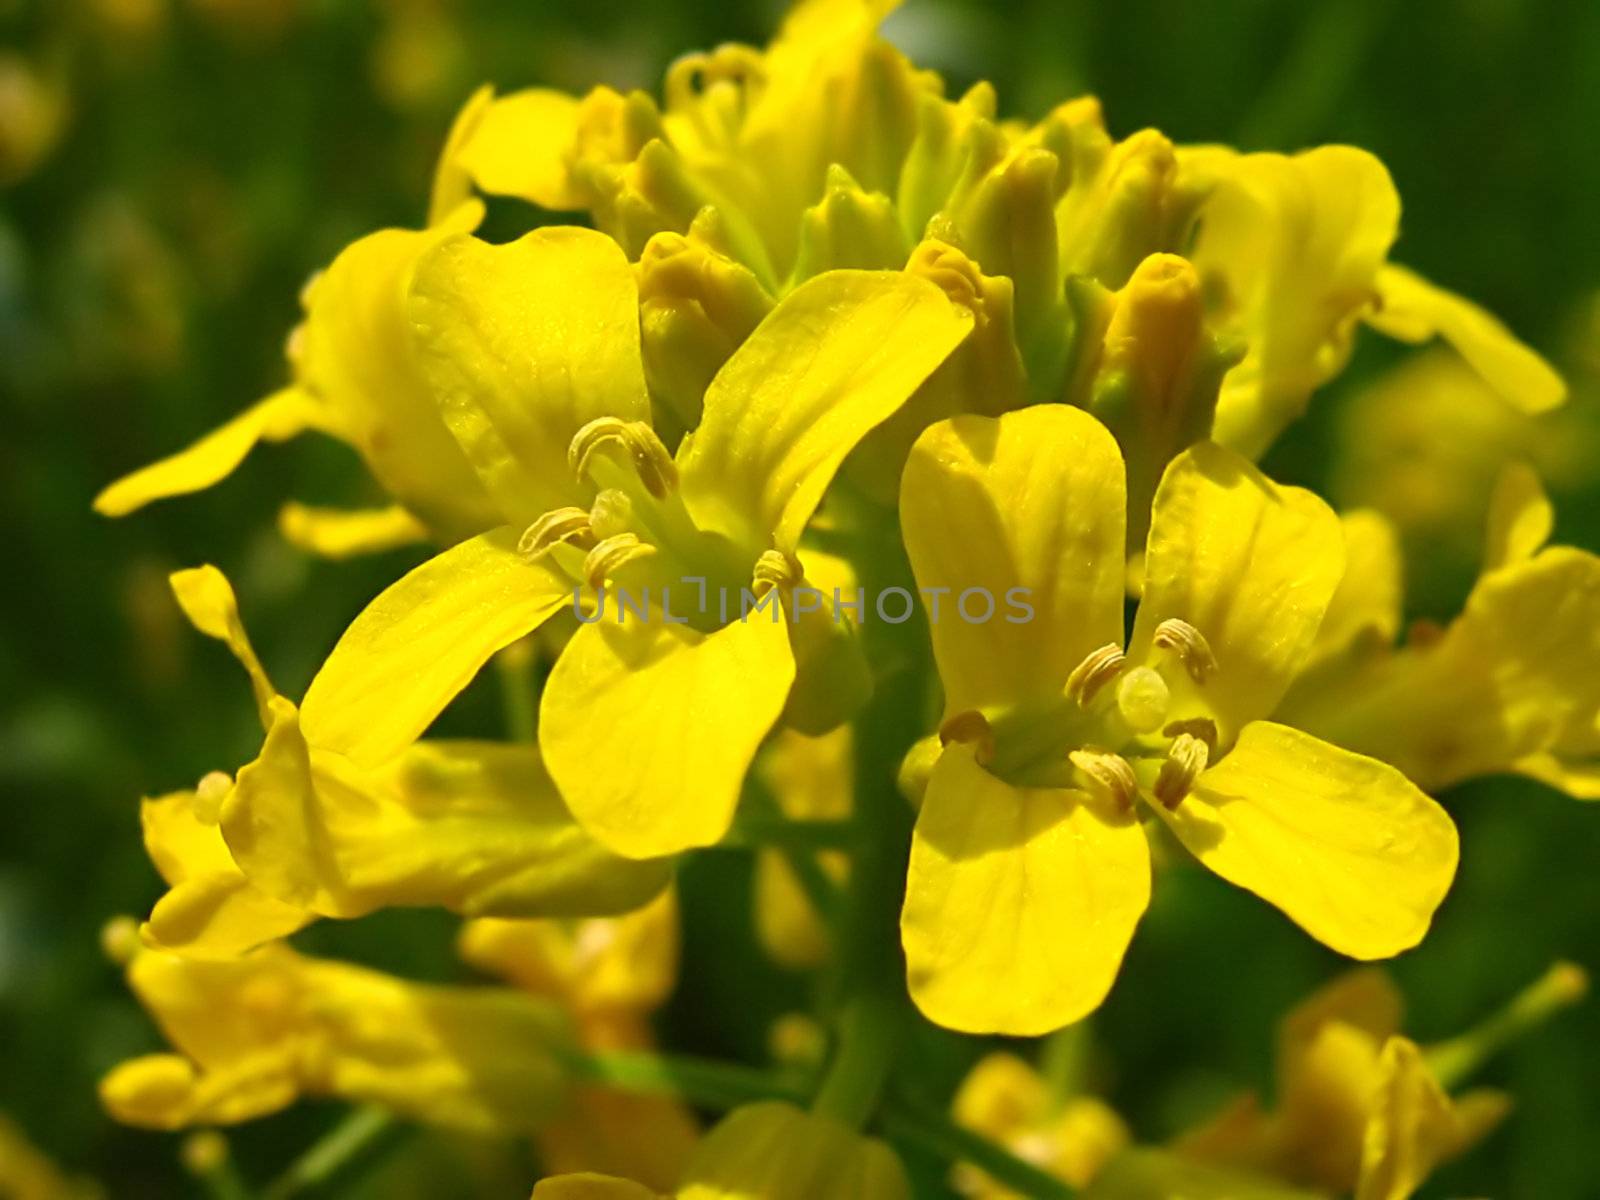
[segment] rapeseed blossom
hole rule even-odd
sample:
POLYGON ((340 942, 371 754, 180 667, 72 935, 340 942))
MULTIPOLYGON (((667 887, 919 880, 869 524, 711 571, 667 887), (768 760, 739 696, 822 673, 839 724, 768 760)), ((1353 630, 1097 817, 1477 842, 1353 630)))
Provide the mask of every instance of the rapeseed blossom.
POLYGON ((1108 432, 1088 414, 1046 405, 997 418, 967 417, 935 425, 916 443, 902 484, 901 519, 918 586, 957 598, 976 588, 996 597, 1025 590, 1036 613, 1028 623, 931 621, 933 650, 944 692, 943 747, 928 777, 911 852, 902 926, 912 997, 938 1023, 975 1032, 1042 1033, 1074 1022, 1102 1002, 1149 897, 1150 867, 1142 814, 1155 814, 1204 865, 1270 901, 1330 947, 1358 958, 1386 958, 1420 941, 1455 872, 1458 838, 1447 814, 1395 769, 1269 720, 1307 656, 1345 566, 1339 522, 1311 492, 1275 486, 1237 454, 1203 442, 1174 458, 1155 493, 1138 615, 1123 652, 1124 488, 1121 456, 1108 432))
POLYGON ((279 527, 292 543, 333 557, 425 541, 434 555, 380 592, 334 645, 298 704, 279 692, 248 639, 231 584, 212 566, 170 577, 187 619, 245 666, 264 732, 253 761, 143 802, 145 847, 168 888, 142 926, 107 936, 172 1051, 126 1061, 101 1086, 118 1120, 166 1130, 254 1119, 309 1096, 378 1105, 432 1126, 531 1139, 540 1164, 534 1200, 910 1198, 913 1173, 980 1195, 1401 1200, 1499 1120, 1503 1096, 1450 1090, 1480 1053, 1474 1041, 1425 1050, 1399 1034, 1398 995, 1370 971, 1330 986, 1285 1022, 1275 1109, 1246 1102, 1171 1146, 1143 1146, 1111 1107, 1037 1075, 1014 1046, 981 1059, 944 1118, 918 1094, 971 1060, 955 1033, 1037 1036, 1081 1021, 1110 993, 1170 840, 1346 957, 1384 959, 1419 945, 1455 877, 1458 831, 1430 793, 1494 770, 1600 796, 1600 558, 1547 543, 1554 517, 1533 474, 1509 471, 1491 501, 1484 569, 1456 622, 1398 640, 1404 609, 1398 541, 1374 512, 1345 514, 1253 465, 1349 361, 1363 325, 1427 352, 1515 414, 1561 403, 1562 380, 1492 316, 1391 261, 1401 206, 1384 165, 1348 145, 1286 155, 1177 144, 1152 128, 1114 139, 1094 98, 1069 99, 1032 124, 1006 119, 988 83, 955 97, 877 32, 893 0, 799 0, 769 48, 726 46, 675 63, 662 95, 480 90, 462 110, 439 157, 426 226, 360 238, 307 287, 287 385, 183 452, 112 484, 95 503, 110 516, 218 482, 257 445, 316 429, 354 446, 390 504, 352 513, 285 505, 279 527), (672 1054, 686 1023, 697 1051, 738 1041, 728 1012, 662 1013, 679 982, 678 866, 687 898, 704 850, 726 843, 752 870, 715 879, 774 963, 817 1044, 774 1068, 672 1054), (301 929, 401 905, 459 913, 461 958, 512 986, 424 985, 300 952, 301 929), (491 659, 503 655, 520 741, 424 737, 491 659), (481 192, 588 219, 490 242, 481 192), (882 593, 899 589, 921 611, 885 618, 882 593))

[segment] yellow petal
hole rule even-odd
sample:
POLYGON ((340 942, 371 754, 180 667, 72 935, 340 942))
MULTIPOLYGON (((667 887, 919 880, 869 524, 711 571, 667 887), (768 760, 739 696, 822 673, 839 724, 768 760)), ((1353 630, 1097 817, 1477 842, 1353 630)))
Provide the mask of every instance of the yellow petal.
POLYGON ((260 944, 292 933, 313 918, 311 913, 268 896, 250 883, 230 856, 219 827, 196 816, 194 792, 180 792, 143 802, 140 815, 147 851, 170 886, 158 901, 140 932, 148 945, 195 957, 229 958, 260 944))
POLYGON ((260 758, 242 770, 222 812, 222 829, 234 857, 250 880, 272 895, 330 916, 353 917, 391 905, 439 905, 464 914, 585 915, 629 911, 667 886, 670 864, 623 860, 603 849, 573 822, 532 746, 446 741, 417 743, 375 771, 363 770, 341 756, 306 747, 292 706, 281 700, 260 758))
POLYGON ((584 625, 576 632, 550 675, 542 698, 540 736, 551 773, 575 817, 599 842, 628 857, 645 858, 715 843, 726 832, 755 751, 780 714, 794 676, 794 664, 786 623, 758 611, 708 636, 683 626, 633 622, 584 625))
POLYGON ((1286 1077, 1278 1102, 1275 1159, 1296 1178, 1317 1183, 1335 1193, 1347 1193, 1357 1177, 1372 1101, 1385 1076, 1379 1061, 1383 1040, 1352 1024, 1333 1019, 1320 1025, 1301 1049, 1294 1073, 1286 1077))
POLYGON ((269 707, 276 693, 248 638, 239 614, 236 597, 228 580, 215 566, 206 565, 173 573, 168 579, 178 603, 193 626, 203 634, 223 642, 248 673, 257 705, 264 727, 270 723, 269 707))
POLYGON ((1339 371, 1348 359, 1355 327, 1374 297, 1375 279, 1398 230, 1399 199, 1387 170, 1374 156, 1350 146, 1323 146, 1296 155, 1260 154, 1212 156, 1220 182, 1201 211, 1198 240, 1190 254, 1210 294, 1221 298, 1218 322, 1247 341, 1249 354, 1226 378, 1216 411, 1215 439, 1254 458, 1303 410, 1312 392, 1339 371))
POLYGON ((125 1124, 150 1129, 175 1130, 198 1124, 214 1125, 249 1121, 287 1107, 296 1097, 295 1083, 280 1056, 270 1054, 236 1064, 227 1069, 202 1073, 189 1059, 173 1054, 153 1054, 126 1061, 109 1072, 99 1086, 100 1100, 112 1118, 125 1124))
POLYGON ((1394 764, 1420 786, 1433 791, 1468 778, 1511 770, 1527 770, 1562 786, 1568 771, 1579 795, 1587 789, 1588 761, 1600 754, 1596 717, 1600 700, 1600 558, 1576 548, 1557 546, 1479 577, 1461 616, 1434 641, 1407 647, 1371 671, 1357 674, 1344 686, 1318 694, 1297 694, 1284 719, 1338 744, 1394 764))
POLYGON ((470 199, 473 181, 470 170, 463 161, 463 150, 474 138, 494 104, 494 92, 492 86, 484 85, 477 89, 463 106, 448 131, 436 168, 429 203, 428 224, 434 226, 446 221, 459 206, 470 199))
POLYGON ((1399 1031, 1403 1008, 1403 1000, 1397 987, 1382 969, 1363 966, 1344 973, 1295 1006, 1281 1021, 1278 1028, 1277 1053, 1281 1091, 1287 1092, 1300 1069, 1300 1061, 1323 1027, 1336 1022, 1365 1034, 1375 1049, 1399 1031))
POLYGON ((95 510, 105 516, 121 517, 155 500, 200 491, 228 477, 257 443, 286 441, 307 429, 329 429, 330 419, 314 396, 291 386, 271 395, 182 451, 125 476, 102 491, 93 502, 95 510))
POLYGON ((1491 496, 1482 571, 1486 572, 1531 559, 1546 543, 1554 527, 1554 509, 1536 472, 1525 464, 1513 461, 1502 469, 1491 496))
POLYGON ((1585 800, 1600 800, 1600 764, 1592 761, 1568 761, 1553 753, 1543 753, 1526 756, 1513 763, 1511 769, 1516 773, 1537 781, 1576 799, 1585 800))
POLYGON ((1148 904, 1150 880, 1148 849, 1143 831, 1131 816, 1106 813, 1084 793, 1058 789, 1019 789, 998 780, 976 764, 970 748, 952 744, 940 758, 925 794, 913 841, 901 927, 911 995, 924 1014, 941 1025, 966 1032, 1033 1036, 1073 1023, 1097 1007, 1111 987, 1136 924, 1148 904))
POLYGON ((578 489, 567 460, 572 437, 596 416, 648 421, 649 409, 641 361, 637 291, 633 271, 615 242, 591 230, 557 227, 537 230, 507 245, 492 245, 467 235, 445 240, 418 262, 408 308, 423 373, 446 423, 507 520, 528 524, 552 508, 574 503, 578 489))
POLYGON ((678 1200, 870 1200, 910 1200, 910 1187, 898 1159, 885 1143, 861 1135, 828 1117, 810 1114, 782 1102, 762 1102, 734 1110, 708 1134, 695 1153, 677 1195, 678 1200))
POLYGON ((285 540, 300 550, 326 559, 343 559, 378 553, 428 540, 428 529, 400 505, 364 510, 347 510, 312 507, 289 501, 279 512, 278 528, 285 540))
POLYGON ((1406 1038, 1392 1038, 1382 1050, 1381 1081, 1376 1091, 1362 1149, 1359 1181, 1355 1191, 1356 1200, 1406 1200, 1419 1188, 1436 1166, 1459 1151, 1464 1133, 1448 1097, 1429 1071, 1418 1047, 1406 1038))
POLYGON ((895 272, 835 271, 810 280, 783 299, 715 377, 705 395, 703 421, 679 451, 683 498, 697 520, 747 546, 793 548, 845 456, 867 432, 893 414, 971 330, 972 316, 927 280, 895 272))
POLYGON ((917 440, 902 478, 900 508, 905 542, 930 621, 935 656, 946 697, 946 714, 1059 694, 1071 672, 1089 652, 1109 643, 1122 644, 1125 505, 1122 457, 1108 430, 1088 414, 1065 405, 1043 405, 997 417, 963 416, 934 425, 917 440), (967 589, 980 589, 995 606, 992 618, 977 624, 962 614, 983 612, 982 594, 963 610, 957 604, 967 589), (942 588, 941 612, 934 614, 928 592, 942 588))
POLYGON ((337 417, 342 435, 357 448, 369 470, 390 496, 408 508, 446 541, 472 535, 498 523, 493 503, 444 423, 411 339, 406 300, 419 262, 436 245, 475 228, 483 206, 472 200, 451 213, 443 223, 424 231, 384 229, 350 244, 307 288, 307 318, 290 345, 297 379, 337 417))
POLYGON ((459 544, 414 569, 378 596, 349 626, 308 688, 302 708, 306 737, 320 749, 336 751, 362 765, 376 766, 410 744, 495 653, 534 630, 572 598, 571 583, 548 563, 531 561, 517 551, 518 530, 503 527, 459 544))
MULTIPOLYGON (((1151 660, 1153 632, 1162 621, 1174 618, 1188 622, 1207 640, 1217 663, 1214 675, 1194 688, 1201 709, 1216 720, 1225 744, 1246 722, 1270 714, 1307 658, 1344 567, 1343 541, 1337 517, 1318 497, 1302 489, 1277 485, 1238 455, 1211 443, 1199 443, 1172 460, 1157 491, 1145 566, 1143 594, 1128 655, 1133 661, 1151 660)), ((1184 681, 1183 671, 1168 671, 1169 681, 1184 681)))
POLYGON ((1192 793, 1173 811, 1154 806, 1188 849, 1215 873, 1273 903, 1315 937, 1337 951, 1361 959, 1386 958, 1419 943, 1454 877, 1458 854, 1457 831, 1446 812, 1389 765, 1339 749, 1300 731, 1262 721, 1245 726, 1231 752, 1201 774, 1192 793))
POLYGON ((579 101, 568 94, 546 89, 527 89, 493 100, 457 155, 455 162, 470 175, 480 189, 490 194, 517 196, 550 210, 569 211, 584 208, 588 196, 572 179, 570 161, 577 132, 579 101))
POLYGON ((1345 569, 1315 636, 1305 671, 1340 657, 1359 644, 1392 645, 1400 630, 1403 602, 1403 562, 1398 537, 1390 521, 1374 510, 1359 510, 1342 515, 1345 569))
POLYGON ((1566 400, 1566 387, 1560 376, 1539 355, 1515 337, 1502 323, 1478 305, 1430 282, 1406 268, 1392 264, 1384 267, 1377 276, 1378 306, 1367 318, 1368 323, 1382 332, 1401 341, 1418 344, 1438 335, 1448 341, 1499 396, 1523 412, 1538 413, 1557 407, 1566 400))

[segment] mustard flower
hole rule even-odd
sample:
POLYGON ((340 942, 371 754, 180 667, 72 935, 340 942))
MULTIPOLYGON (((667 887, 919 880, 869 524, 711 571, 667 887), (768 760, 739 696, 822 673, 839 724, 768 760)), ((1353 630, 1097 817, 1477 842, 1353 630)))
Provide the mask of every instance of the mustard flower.
POLYGON ((1449 816, 1394 768, 1268 719, 1306 658, 1345 566, 1338 518, 1310 492, 1274 485, 1240 456, 1206 442, 1175 457, 1155 493, 1139 612, 1124 651, 1123 607, 1125 502, 1122 459, 1110 434, 1090 416, 1070 407, 1042 406, 996 418, 962 417, 934 426, 916 443, 902 482, 901 526, 919 588, 945 605, 928 615, 946 714, 913 837, 902 926, 912 996, 927 1016, 957 1030, 1036 1034, 1071 1023, 1102 1002, 1150 893, 1150 864, 1140 810, 1155 814, 1206 867, 1274 904, 1327 946, 1360 959, 1388 957, 1419 942, 1456 871, 1457 837, 1449 816))
POLYGON ((219 570, 205 567, 175 573, 171 585, 186 615, 199 631, 224 642, 249 673, 266 734, 261 755, 233 778, 216 771, 195 788, 144 802, 145 845, 169 886, 142 931, 149 944, 194 957, 225 958, 289 933, 319 916, 350 918, 389 904, 439 905, 469 914, 565 914, 627 911, 662 890, 671 875, 668 863, 627 861, 605 851, 574 824, 532 746, 447 740, 416 743, 367 770, 305 738, 295 705, 277 693, 242 627, 233 590, 219 570))
POLYGON ((1421 623, 1397 646, 1402 604, 1401 559, 1393 528, 1377 513, 1361 510, 1345 517, 1346 539, 1362 560, 1335 598, 1329 626, 1319 640, 1314 666, 1285 700, 1286 721, 1394 764, 1428 789, 1441 789, 1474 777, 1498 773, 1521 773, 1581 799, 1600 798, 1600 557, 1572 546, 1547 546, 1555 515, 1535 472, 1522 464, 1512 464, 1503 471, 1490 499, 1482 569, 1460 615, 1445 628, 1421 623))
MULTIPOLYGON (((969 332, 971 313, 925 277, 899 272, 830 271, 786 296, 720 370, 706 394, 703 420, 673 456, 653 431, 639 354, 637 288, 621 250, 597 232, 545 229, 498 248, 465 236, 443 242, 414 269, 411 306, 419 357, 448 424, 507 523, 445 551, 389 587, 349 626, 304 698, 304 725, 309 740, 367 767, 403 751, 493 654, 598 589, 601 619, 585 620, 562 651, 543 692, 539 736, 546 763, 570 810, 596 839, 619 853, 644 859, 714 842, 726 831, 755 750, 782 713, 817 697, 791 686, 848 631, 819 612, 813 622, 779 620, 787 596, 808 578, 798 542, 839 465, 862 435, 893 413, 969 332), (603 618, 610 585, 645 597, 642 619, 603 618), (745 598, 766 608, 746 617, 745 598)), ((839 689, 831 673, 820 682, 823 701, 839 689)), ((847 712, 812 715, 823 729, 847 712)))

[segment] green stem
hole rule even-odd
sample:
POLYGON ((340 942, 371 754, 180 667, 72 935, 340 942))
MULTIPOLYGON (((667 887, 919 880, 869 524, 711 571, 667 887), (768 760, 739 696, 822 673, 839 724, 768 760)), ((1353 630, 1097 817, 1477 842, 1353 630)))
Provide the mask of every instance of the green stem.
POLYGON ((848 849, 855 828, 850 821, 817 819, 796 821, 757 812, 742 813, 730 835, 720 844, 728 846, 767 846, 813 853, 825 850, 848 849))
MULTIPOLYGON (((900 762, 921 731, 926 633, 920 617, 901 625, 868 620, 862 630, 863 647, 874 669, 875 693, 855 721, 853 740, 855 762, 850 840, 852 855, 846 920, 839 955, 839 985, 834 1054, 812 1109, 859 1128, 872 1116, 892 1067, 907 1004, 898 924, 910 844, 912 816, 895 783, 900 762)), ((905 587, 915 596, 914 583, 897 536, 863 549, 858 559, 861 582, 868 595, 879 595, 888 587, 905 587)))
POLYGON ((1580 1000, 1587 991, 1587 974, 1574 964, 1559 961, 1502 1009, 1465 1034, 1428 1048, 1426 1054, 1429 1067, 1441 1086, 1448 1090, 1461 1083, 1504 1047, 1556 1013, 1580 1000))
POLYGON ((308 1149, 264 1190, 264 1200, 285 1200, 330 1186, 335 1179, 361 1162, 369 1161, 384 1150, 397 1145, 409 1132, 389 1111, 375 1107, 365 1107, 354 1111, 308 1149))
POLYGON ((965 1162, 980 1169, 998 1183, 1021 1195, 1037 1200, 1073 1200, 1077 1193, 1066 1183, 1012 1154, 994 1142, 938 1116, 905 1104, 890 1105, 881 1116, 884 1133, 897 1142, 918 1148, 947 1163, 965 1162))

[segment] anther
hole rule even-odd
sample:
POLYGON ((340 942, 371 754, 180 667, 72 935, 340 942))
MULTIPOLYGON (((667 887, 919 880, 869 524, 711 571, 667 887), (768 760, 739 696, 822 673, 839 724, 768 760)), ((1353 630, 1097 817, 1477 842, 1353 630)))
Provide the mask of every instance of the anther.
POLYGON ((652 555, 656 552, 655 547, 641 541, 634 533, 623 533, 601 540, 588 554, 582 567, 585 580, 590 587, 598 590, 627 563, 652 555))
POLYGON ((1217 668, 1217 661, 1206 639, 1195 627, 1182 619, 1170 618, 1161 622, 1154 631, 1153 644, 1158 648, 1176 652, 1191 677, 1197 684, 1204 684, 1217 668))
POLYGON ((977 710, 967 710, 951 716, 939 726, 938 735, 941 746, 947 746, 953 742, 972 745, 974 749, 974 758, 979 765, 986 766, 993 761, 995 750, 995 741, 993 729, 984 714, 977 710))
POLYGON ((1068 757, 1072 764, 1117 805, 1118 811, 1130 811, 1137 792, 1137 782, 1131 766, 1119 755, 1102 749, 1085 748, 1071 751, 1068 757))
POLYGON ((588 512, 579 507, 567 506, 547 512, 526 529, 518 543, 518 552, 526 558, 536 559, 546 554, 558 544, 569 543, 592 547, 595 543, 588 512))
POLYGON ((1206 745, 1209 756, 1215 756, 1220 741, 1216 723, 1209 717, 1196 717, 1170 722, 1162 728, 1162 736, 1173 738, 1186 734, 1197 738, 1206 745))
POLYGON ((1081 707, 1087 707, 1101 687, 1119 674, 1127 662, 1120 646, 1115 643, 1109 643, 1089 653, 1069 674, 1065 689, 1066 695, 1081 707))
POLYGON ((606 446, 618 446, 628 455, 639 478, 651 495, 661 500, 678 485, 678 473, 674 460, 652 427, 644 421, 625 421, 615 417, 600 417, 589 422, 575 434, 569 446, 568 462, 575 475, 581 479, 588 475, 590 462, 595 452, 606 446))
POLYGON ((793 557, 775 549, 770 549, 763 552, 756 561, 752 573, 752 588, 758 598, 774 587, 783 588, 793 586, 803 578, 803 573, 798 562, 793 557))
POLYGON ((1168 810, 1174 810, 1188 794, 1209 760, 1209 751, 1205 742, 1191 734, 1182 733, 1169 746, 1167 759, 1163 762, 1153 789, 1154 798, 1168 810))

